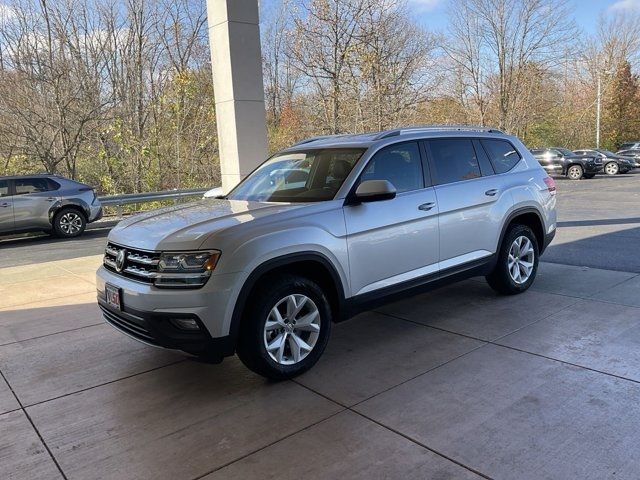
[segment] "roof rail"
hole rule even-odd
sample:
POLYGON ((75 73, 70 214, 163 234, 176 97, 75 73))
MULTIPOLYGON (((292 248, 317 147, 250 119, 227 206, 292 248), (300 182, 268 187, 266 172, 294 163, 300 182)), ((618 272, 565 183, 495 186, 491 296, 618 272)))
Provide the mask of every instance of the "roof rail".
POLYGON ((481 132, 502 134, 503 132, 500 130, 493 128, 471 125, 424 125, 420 126, 415 126, 403 127, 384 131, 379 133, 373 140, 378 140, 404 134, 421 132, 426 131, 460 131, 481 132))
POLYGON ((316 141, 333 138, 336 138, 350 136, 355 136, 352 134, 335 134, 331 135, 324 135, 316 136, 304 139, 298 142, 291 146, 297 146, 302 145, 316 141))

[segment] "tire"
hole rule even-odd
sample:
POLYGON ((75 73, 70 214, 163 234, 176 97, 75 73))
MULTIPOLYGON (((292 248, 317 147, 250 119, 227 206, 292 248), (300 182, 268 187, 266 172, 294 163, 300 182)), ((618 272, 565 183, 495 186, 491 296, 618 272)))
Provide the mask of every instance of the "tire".
POLYGON ((619 167, 617 163, 615 162, 609 162, 605 164, 604 168, 604 172, 608 175, 615 175, 619 173, 619 167))
POLYGON ((331 307, 322 289, 312 280, 296 275, 285 274, 266 278, 257 285, 250 303, 243 316, 236 350, 239 357, 246 367, 258 374, 273 380, 282 380, 291 378, 301 374, 311 368, 321 356, 329 339, 332 319, 331 307), (296 304, 301 308, 298 314, 287 317, 290 307, 295 310, 296 304), (299 328, 301 319, 306 319, 304 329, 296 329, 294 320, 297 320, 299 328), (310 351, 300 347, 299 340, 312 347, 310 351), (281 316, 280 322, 273 310, 277 309, 281 316), (283 347, 268 349, 267 345, 274 347, 281 345, 283 347), (296 349, 299 358, 296 362, 296 349), (290 301, 294 298, 293 308, 290 301), (313 328, 311 322, 317 322, 313 328))
POLYGON ((572 165, 568 168, 567 173, 567 177, 572 180, 580 180, 583 176, 583 168, 579 165, 572 165))
POLYGON ((486 278, 487 282, 493 289, 499 293, 507 295, 519 294, 527 290, 533 282, 537 273, 539 257, 539 249, 538 242, 532 230, 526 225, 515 224, 508 227, 508 229, 499 248, 497 262, 493 271, 486 278), (528 257, 516 257, 519 261, 525 258, 524 262, 531 264, 531 268, 525 280, 523 273, 527 269, 523 266, 511 267, 512 263, 511 256, 516 241, 520 242, 520 246, 526 246, 528 241, 532 251, 533 258, 528 257), (517 271, 521 276, 521 281, 517 281, 517 276, 511 272, 517 271))
POLYGON ((595 177, 595 174, 593 173, 589 173, 591 174, 583 174, 583 178, 586 179, 591 179, 595 177))
POLYGON ((80 236, 84 231, 86 227, 86 217, 81 211, 75 208, 67 208, 69 207, 61 209, 54 217, 53 222, 53 231, 56 236, 62 238, 72 238, 80 236))

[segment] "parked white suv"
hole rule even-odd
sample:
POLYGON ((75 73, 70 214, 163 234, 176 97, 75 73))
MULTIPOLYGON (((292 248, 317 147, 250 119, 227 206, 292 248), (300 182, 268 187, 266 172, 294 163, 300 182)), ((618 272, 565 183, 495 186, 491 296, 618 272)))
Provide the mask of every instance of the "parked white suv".
POLYGON ((223 199, 212 198, 137 215, 119 223, 110 233, 102 267, 97 272, 98 301, 108 322, 124 333, 151 345, 177 349, 215 361, 236 353, 249 369, 271 378, 289 378, 310 368, 320 357, 328 341, 331 324, 402 293, 412 293, 476 275, 485 275, 490 285, 501 294, 514 294, 526 291, 535 279, 539 257, 556 233, 555 184, 519 140, 495 130, 464 127, 421 127, 386 131, 375 134, 331 136, 306 140, 269 158, 223 199))

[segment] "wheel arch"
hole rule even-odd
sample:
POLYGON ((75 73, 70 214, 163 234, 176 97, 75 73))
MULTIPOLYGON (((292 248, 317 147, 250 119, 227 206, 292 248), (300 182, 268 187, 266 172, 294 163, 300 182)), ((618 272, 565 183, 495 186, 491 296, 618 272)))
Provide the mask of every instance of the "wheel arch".
POLYGON ((233 310, 229 332, 234 346, 239 333, 243 315, 247 302, 260 281, 269 276, 281 273, 288 273, 299 274, 317 282, 328 295, 334 319, 339 320, 345 303, 344 285, 336 269, 328 258, 324 254, 317 252, 299 252, 269 259, 258 266, 250 273, 237 296, 233 310))
POLYGON ((83 201, 79 199, 64 199, 57 202, 50 208, 49 213, 49 223, 53 225, 53 221, 56 215, 62 210, 66 208, 73 208, 77 210, 84 215, 86 221, 88 222, 90 215, 90 209, 88 205, 83 201))
POLYGON ((546 246, 545 243, 545 230, 543 217, 538 210, 532 207, 524 207, 513 211, 507 218, 503 225, 499 239, 498 250, 501 246, 508 229, 512 224, 522 224, 528 226, 533 231, 539 246, 540 252, 538 253, 542 254, 546 246))

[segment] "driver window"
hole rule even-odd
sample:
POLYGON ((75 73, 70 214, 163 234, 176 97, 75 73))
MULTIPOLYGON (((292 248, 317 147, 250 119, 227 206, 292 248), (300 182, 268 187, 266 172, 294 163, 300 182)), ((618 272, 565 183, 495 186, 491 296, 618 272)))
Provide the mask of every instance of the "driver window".
POLYGON ((361 181, 374 180, 388 180, 396 189, 398 193, 424 188, 424 182, 421 158, 417 142, 408 142, 386 147, 377 152, 367 166, 362 175, 361 181))

